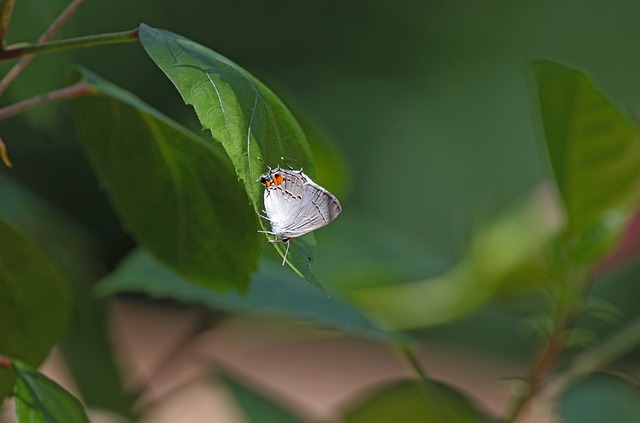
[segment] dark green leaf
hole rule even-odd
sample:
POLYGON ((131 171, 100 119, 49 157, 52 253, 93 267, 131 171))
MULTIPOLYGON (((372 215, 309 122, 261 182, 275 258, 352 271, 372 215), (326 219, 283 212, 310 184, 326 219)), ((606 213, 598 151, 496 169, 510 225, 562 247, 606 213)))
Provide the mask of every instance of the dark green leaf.
POLYGON ((245 415, 249 423, 301 423, 302 421, 287 410, 265 397, 241 383, 237 380, 228 375, 222 374, 221 378, 233 394, 245 415))
POLYGON ((478 423, 491 421, 491 419, 476 407, 470 400, 457 390, 443 383, 435 382, 426 387, 421 381, 402 381, 385 387, 368 398, 362 403, 348 412, 344 423, 378 423, 401 422, 442 423, 478 423))
POLYGON ((132 95, 85 71, 82 76, 94 87, 95 95, 72 101, 85 148, 120 217, 137 239, 158 257, 171 265, 190 280, 218 290, 245 289, 250 275, 256 267, 261 237, 257 233, 256 217, 248 202, 246 195, 225 158, 216 148, 155 111, 132 95))
POLYGON ((101 295, 110 295, 129 292, 144 293, 153 298, 164 299, 172 299, 190 304, 202 304, 212 308, 244 313, 263 315, 282 315, 311 321, 323 326, 338 329, 345 332, 378 339, 389 339, 392 335, 378 329, 356 309, 337 298, 328 297, 318 290, 298 281, 288 272, 283 271, 280 265, 264 262, 260 273, 255 275, 251 288, 244 296, 233 292, 219 294, 188 283, 177 274, 161 264, 143 249, 130 254, 116 271, 109 275, 96 286, 97 292, 101 295))
MULTIPOLYGON (((50 261, 34 243, 20 232, 0 218, 0 295, 0 355, 18 358, 35 366, 40 364, 61 336, 67 324, 69 312, 69 293, 66 285, 50 261)), ((13 382, 13 376, 8 372, 0 372, 0 396, 9 394, 13 382)))
POLYGON ((535 79, 546 143, 555 177, 567 211, 570 226, 578 233, 598 223, 608 212, 628 209, 637 205, 640 197, 640 141, 636 129, 620 111, 594 84, 590 77, 579 71, 548 61, 536 61, 532 66, 535 79))
POLYGON ((73 396, 59 385, 24 363, 14 359, 13 365, 18 374, 18 378, 15 386, 14 393, 16 400, 16 412, 19 423, 89 423, 82 404, 73 396))
POLYGON ((628 423, 636 423, 640 421, 640 392, 637 387, 611 375, 596 375, 567 392, 560 401, 559 411, 564 423, 598 423, 605 422, 628 423))
MULTIPOLYGON (((140 25, 140 41, 147 52, 157 65, 172 81, 186 103, 193 106, 203 127, 210 130, 214 139, 222 144, 247 192, 257 213, 261 213, 263 186, 256 181, 265 170, 265 164, 272 166, 282 163, 281 156, 295 166, 304 167, 306 173, 313 177, 314 166, 310 150, 304 134, 296 120, 276 95, 244 69, 225 57, 199 44, 170 32, 140 25)), ((315 241, 311 235, 304 240, 293 240, 288 257, 291 268, 316 286, 321 286, 311 271, 315 241)), ((281 243, 273 243, 280 255, 284 257, 284 249, 281 243)))
POLYGON ((132 399, 123 393, 118 371, 112 359, 102 302, 92 294, 93 283, 103 274, 104 270, 97 253, 97 245, 84 228, 51 206, 11 180, 0 174, 0 197, 12 200, 0 202, 0 215, 33 239, 65 277, 73 288, 72 312, 69 324, 61 343, 66 362, 85 401, 89 406, 112 411, 122 415, 131 415, 132 399))

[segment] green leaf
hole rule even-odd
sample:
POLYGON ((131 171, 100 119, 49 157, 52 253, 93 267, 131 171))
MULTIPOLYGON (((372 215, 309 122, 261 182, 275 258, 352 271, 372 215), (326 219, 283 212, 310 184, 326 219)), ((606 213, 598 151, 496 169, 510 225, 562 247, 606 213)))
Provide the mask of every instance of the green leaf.
POLYGON ((63 355, 86 404, 93 407, 112 411, 125 416, 131 416, 132 399, 123 392, 118 370, 112 359, 104 313, 104 304, 93 295, 92 289, 95 282, 104 273, 104 267, 100 260, 96 242, 83 227, 30 192, 0 173, 0 197, 12 200, 0 202, 0 216, 10 222, 32 238, 61 273, 65 276, 73 290, 72 311, 67 329, 61 343, 63 355))
POLYGON ((584 73, 549 61, 537 61, 532 64, 545 139, 555 178, 567 211, 570 229, 578 233, 596 224, 609 212, 637 206, 640 194, 640 141, 636 129, 620 111, 595 85, 591 78, 584 73))
POLYGON ((248 72, 227 58, 199 44, 171 32, 152 28, 143 24, 140 28, 140 40, 147 53, 174 84, 186 103, 193 106, 203 127, 211 131, 213 138, 221 143, 227 152, 257 211, 260 210, 263 188, 255 182, 264 171, 264 164, 259 161, 258 156, 269 166, 281 162, 281 156, 298 166, 304 166, 306 173, 313 177, 313 161, 305 136, 294 117, 276 95, 248 72))
POLYGON ((13 366, 19 375, 15 386, 14 393, 16 400, 16 412, 19 423, 89 423, 82 404, 72 395, 56 383, 38 372, 28 365, 18 360, 13 360, 13 366))
POLYGON ((338 298, 325 296, 322 292, 307 285, 301 284, 288 272, 283 271, 279 264, 264 262, 261 271, 255 275, 250 289, 244 296, 234 292, 220 294, 188 283, 172 270, 164 266, 143 250, 138 250, 129 255, 116 271, 105 277, 96 287, 97 294, 104 296, 122 293, 143 293, 155 299, 171 299, 190 304, 201 304, 211 308, 257 315, 282 315, 313 322, 319 325, 340 330, 344 332, 376 339, 388 340, 395 336, 377 328, 356 309, 338 298))
POLYGON ((534 194, 527 202, 504 212, 479 230, 473 237, 465 258, 450 270, 436 277, 407 283, 398 283, 355 289, 350 292, 350 298, 383 327, 394 329, 403 329, 436 326, 458 319, 476 310, 500 293, 510 293, 529 292, 548 277, 549 265, 547 254, 548 246, 561 229, 562 221, 553 197, 549 196, 549 191, 543 189, 534 194))
POLYGON ((221 374, 220 378, 230 390, 236 399, 246 417, 248 422, 253 423, 301 423, 302 421, 287 410, 243 384, 227 374, 221 374))
POLYGON ((560 400, 559 413, 562 417, 562 423, 596 423, 605 422, 628 423, 636 423, 640 421, 640 392, 637 387, 616 377, 609 375, 596 375, 568 391, 560 400))
MULTIPOLYGON (((282 163, 281 156, 293 165, 303 167, 306 173, 314 177, 314 166, 309 145, 301 128, 291 113, 276 95, 248 72, 227 58, 197 43, 167 31, 152 28, 143 24, 140 28, 140 41, 148 54, 156 64, 172 81, 186 103, 193 106, 204 129, 210 130, 214 140, 222 144, 257 213, 261 213, 262 208, 263 186, 256 181, 265 170, 265 164, 272 166, 282 163)), ((288 257, 289 264, 294 271, 316 286, 320 284, 311 270, 315 241, 312 235, 301 239, 293 240, 288 257)), ((281 258, 285 255, 283 244, 273 243, 281 258)))
MULTIPOLYGON (((19 231, 0 219, 0 291, 0 355, 15 357, 36 366, 42 362, 54 344, 59 341, 66 326, 69 315, 69 294, 67 286, 54 266, 38 247, 19 231)), ((7 372, 0 372, 0 396, 10 394, 14 376, 7 372)))
POLYGON ((149 107, 134 96, 110 84, 87 71, 83 71, 83 77, 94 89, 95 95, 73 100, 73 107, 84 146, 120 217, 139 242, 190 280, 216 290, 245 289, 250 275, 256 268, 261 237, 257 233, 256 217, 248 202, 246 195, 223 154, 214 147, 149 107))
POLYGON ((365 401, 349 411, 344 421, 346 423, 375 423, 404 422, 439 423, 445 422, 458 423, 477 423, 493 421, 489 417, 477 408, 470 400, 457 390, 443 383, 434 382, 427 387, 419 381, 401 381, 385 387, 369 397, 365 401))

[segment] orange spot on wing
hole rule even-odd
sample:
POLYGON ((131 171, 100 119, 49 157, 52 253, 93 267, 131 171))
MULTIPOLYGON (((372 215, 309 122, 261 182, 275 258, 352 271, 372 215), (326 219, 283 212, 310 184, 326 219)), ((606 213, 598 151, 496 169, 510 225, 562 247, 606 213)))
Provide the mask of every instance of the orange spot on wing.
POLYGON ((284 179, 282 175, 278 173, 278 174, 273 175, 273 181, 276 186, 280 186, 283 183, 284 179))

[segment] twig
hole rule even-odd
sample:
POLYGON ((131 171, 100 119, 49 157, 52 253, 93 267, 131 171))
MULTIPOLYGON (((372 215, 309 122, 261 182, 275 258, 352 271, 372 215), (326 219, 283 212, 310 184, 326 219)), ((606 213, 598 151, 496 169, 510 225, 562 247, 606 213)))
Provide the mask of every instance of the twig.
MULTIPOLYGON (((66 8, 61 13, 43 34, 38 38, 38 44, 43 44, 50 40, 55 34, 71 17, 85 0, 73 0, 71 4, 66 8)), ((29 55, 21 58, 0 81, 0 94, 6 90, 6 89, 33 59, 33 55, 29 55)), ((3 14, 0 21, 0 40, 4 41, 4 30, 6 30, 10 13, 6 14, 3 8, 3 14), (7 22, 3 22, 6 18, 7 22)), ((7 3, 11 3, 12 8, 14 0, 3 0, 3 6, 7 3)), ((5 52, 4 44, 1 52, 5 52)))
POLYGON ((14 4, 14 0, 3 0, 0 4, 0 49, 4 49, 4 41, 9 22, 12 14, 14 4))
POLYGON ((15 115, 31 109, 37 107, 55 102, 74 98, 89 94, 93 92, 93 88, 85 82, 81 81, 70 86, 34 97, 11 105, 0 109, 0 121, 4 120, 15 115))
POLYGON ((36 53, 43 53, 66 50, 76 48, 135 41, 139 39, 139 28, 133 30, 114 33, 92 35, 50 42, 42 44, 9 46, 5 51, 0 53, 0 60, 8 60, 27 55, 32 55, 36 53))

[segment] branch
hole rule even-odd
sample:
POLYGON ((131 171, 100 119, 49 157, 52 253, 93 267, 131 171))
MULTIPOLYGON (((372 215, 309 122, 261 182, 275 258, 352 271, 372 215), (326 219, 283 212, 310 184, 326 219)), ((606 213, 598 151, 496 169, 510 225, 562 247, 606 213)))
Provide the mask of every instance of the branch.
MULTIPOLYGON (((77 10, 84 1, 85 0, 73 0, 71 4, 63 11, 42 35, 38 38, 38 44, 43 44, 50 40, 55 34, 71 17, 77 10)), ((23 71, 33 58, 33 56, 24 56, 13 66, 0 82, 0 94, 6 90, 6 89, 17 76, 23 71)), ((0 25, 4 23, 3 19, 6 19, 8 23, 10 12, 7 14, 4 9, 6 3, 13 3, 14 0, 3 0, 2 20, 0 20, 0 25)), ((4 31, 0 35, 0 40, 4 42, 4 31)), ((0 44, 2 48, 0 51, 5 52, 4 44, 0 44)), ((0 31, 4 28, 6 31, 6 26, 0 26, 0 31)))
POLYGON ((0 109, 0 122, 17 114, 24 112, 33 108, 59 101, 71 99, 90 94, 93 92, 93 88, 85 82, 81 81, 70 86, 54 91, 36 96, 0 109))
POLYGON ((119 43, 135 41, 139 39, 139 28, 133 30, 114 33, 102 34, 86 36, 56 41, 40 44, 22 45, 10 46, 2 52, 0 52, 0 60, 10 60, 21 56, 60 51, 83 47, 89 47, 99 45, 119 43))
POLYGON ((5 36, 7 29, 12 13, 14 4, 14 0, 2 0, 0 7, 0 49, 4 48, 4 42, 5 36))

